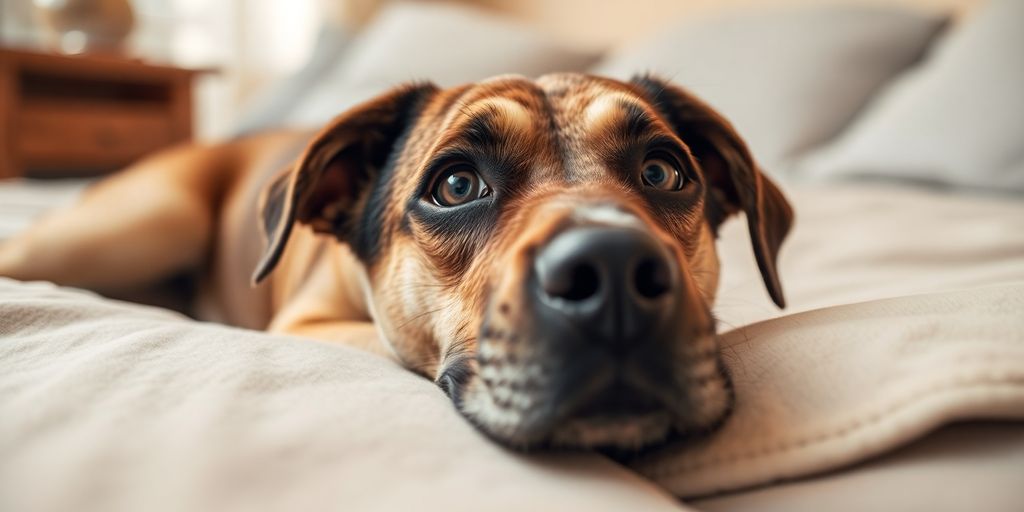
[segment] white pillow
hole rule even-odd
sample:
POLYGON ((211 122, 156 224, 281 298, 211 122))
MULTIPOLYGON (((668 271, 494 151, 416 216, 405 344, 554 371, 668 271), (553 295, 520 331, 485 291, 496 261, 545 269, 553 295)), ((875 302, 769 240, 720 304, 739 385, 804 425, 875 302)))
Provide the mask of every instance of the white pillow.
POLYGON ((622 80, 638 72, 653 71, 692 90, 717 108, 732 121, 767 171, 775 170, 800 151, 826 141, 843 128, 880 85, 916 61, 945 23, 943 17, 898 8, 855 6, 818 6, 730 14, 702 19, 685 20, 644 41, 616 52, 593 70, 622 80))
POLYGON ((369 98, 396 84, 413 80, 429 79, 445 87, 475 81, 501 74, 513 73, 534 76, 550 72, 583 70, 595 60, 596 55, 563 47, 525 27, 477 9, 445 4, 399 3, 386 8, 355 41, 345 59, 310 89, 298 107, 284 121, 291 125, 319 125, 356 103, 369 98))
POLYGON ((919 69, 907 74, 887 88, 840 138, 806 158, 800 165, 801 173, 817 179, 855 176, 892 176, 959 186, 980 187, 1006 191, 1024 192, 1024 3, 1019 0, 996 0, 985 7, 942 41, 919 69))

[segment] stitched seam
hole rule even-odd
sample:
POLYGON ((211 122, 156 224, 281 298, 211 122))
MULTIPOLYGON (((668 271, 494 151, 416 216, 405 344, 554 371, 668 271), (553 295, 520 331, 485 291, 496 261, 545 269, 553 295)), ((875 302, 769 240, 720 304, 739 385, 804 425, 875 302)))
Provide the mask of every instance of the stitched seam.
POLYGON ((927 395, 964 386, 973 386, 981 384, 1024 384, 1024 374, 1016 374, 1011 369, 1004 375, 977 375, 961 376, 948 380, 934 383, 926 388, 910 393, 875 412, 847 421, 846 424, 833 430, 804 436, 764 448, 755 448, 732 454, 728 454, 688 463, 684 461, 677 464, 668 464, 664 467, 644 472, 650 476, 656 478, 674 476, 678 473, 688 472, 712 466, 727 466, 759 458, 775 455, 795 449, 801 449, 851 435, 885 419, 896 410, 904 408, 911 402, 918 400, 927 395))

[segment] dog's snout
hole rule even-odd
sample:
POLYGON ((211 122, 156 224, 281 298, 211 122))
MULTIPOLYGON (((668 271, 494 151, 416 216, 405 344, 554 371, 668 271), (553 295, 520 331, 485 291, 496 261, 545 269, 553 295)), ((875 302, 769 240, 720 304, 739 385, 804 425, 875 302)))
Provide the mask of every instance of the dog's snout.
POLYGON ((613 342, 624 341, 637 336, 668 312, 667 306, 676 280, 671 258, 667 250, 648 232, 634 228, 588 226, 569 229, 557 235, 538 251, 535 261, 538 291, 546 300, 548 306, 564 318, 586 330, 613 342))

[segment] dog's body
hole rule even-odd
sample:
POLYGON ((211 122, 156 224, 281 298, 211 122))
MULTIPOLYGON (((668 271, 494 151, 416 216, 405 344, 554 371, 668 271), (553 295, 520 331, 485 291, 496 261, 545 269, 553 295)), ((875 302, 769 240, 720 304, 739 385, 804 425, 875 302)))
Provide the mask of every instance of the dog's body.
POLYGON ((254 136, 216 146, 178 148, 153 157, 95 186, 74 209, 52 216, 0 248, 0 275, 113 291, 150 282, 189 268, 202 268, 201 315, 237 325, 340 342, 389 355, 439 383, 467 417, 492 437, 519 447, 544 444, 637 447, 714 426, 725 418, 733 398, 719 357, 711 312, 719 272, 713 237, 722 220, 737 211, 746 212, 757 258, 772 298, 783 304, 774 261, 791 221, 790 209, 775 187, 761 176, 743 143, 724 119, 684 91, 647 76, 625 83, 577 74, 558 74, 532 81, 510 76, 443 91, 427 83, 402 87, 349 111, 318 134, 281 132, 254 136))

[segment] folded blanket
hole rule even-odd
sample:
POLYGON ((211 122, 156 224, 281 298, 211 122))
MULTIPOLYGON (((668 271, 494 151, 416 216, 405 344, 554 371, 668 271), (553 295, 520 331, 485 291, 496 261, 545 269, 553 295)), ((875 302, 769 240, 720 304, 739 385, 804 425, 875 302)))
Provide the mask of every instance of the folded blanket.
POLYGON ((1024 419, 1024 284, 1009 285, 876 301, 806 312, 755 324, 724 335, 725 356, 734 379, 737 397, 736 412, 721 432, 704 442, 663 451, 635 462, 635 468, 680 496, 695 496, 742 488, 839 468, 898 447, 944 424, 967 419, 1024 419))

